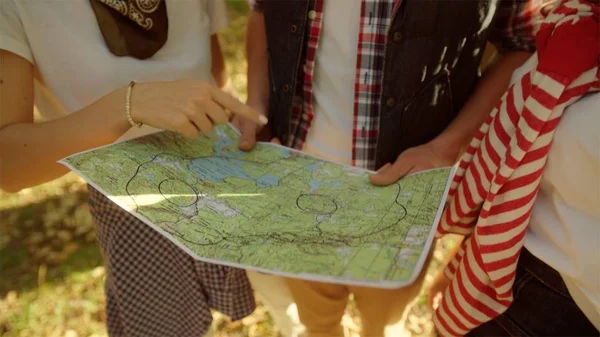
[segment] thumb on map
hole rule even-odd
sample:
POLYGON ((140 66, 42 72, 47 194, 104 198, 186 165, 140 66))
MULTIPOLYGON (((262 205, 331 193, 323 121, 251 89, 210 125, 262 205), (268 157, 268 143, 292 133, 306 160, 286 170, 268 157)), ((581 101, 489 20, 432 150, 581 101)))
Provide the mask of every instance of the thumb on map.
POLYGON ((240 140, 239 147, 242 151, 249 151, 253 149, 256 143, 257 125, 253 123, 249 122, 244 122, 246 123, 241 123, 240 128, 241 136, 240 140))

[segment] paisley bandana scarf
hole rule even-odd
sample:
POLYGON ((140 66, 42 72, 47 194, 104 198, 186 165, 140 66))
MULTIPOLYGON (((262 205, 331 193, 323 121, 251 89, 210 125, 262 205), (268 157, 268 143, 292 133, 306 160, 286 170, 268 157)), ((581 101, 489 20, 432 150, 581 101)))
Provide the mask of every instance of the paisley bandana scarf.
POLYGON ((434 323, 441 336, 460 336, 503 313, 511 305, 517 264, 554 132, 566 107, 587 93, 600 90, 599 68, 600 56, 600 13, 598 0, 560 0, 543 21, 536 36, 537 64, 508 90, 475 136, 461 160, 450 190, 448 205, 444 212, 438 231, 438 236, 448 233, 467 235, 458 253, 444 271, 452 281, 434 315, 434 323))
POLYGON ((129 56, 140 59, 145 59, 154 55, 167 41, 168 29, 167 12, 165 0, 90 0, 94 12, 100 29, 108 48, 116 56, 129 56))

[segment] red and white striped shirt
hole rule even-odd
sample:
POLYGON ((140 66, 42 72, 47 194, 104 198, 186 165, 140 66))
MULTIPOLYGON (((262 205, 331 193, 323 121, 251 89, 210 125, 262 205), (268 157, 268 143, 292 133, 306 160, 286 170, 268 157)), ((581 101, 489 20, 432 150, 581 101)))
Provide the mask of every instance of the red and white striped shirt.
POLYGON ((446 275, 452 280, 433 318, 437 329, 442 336, 460 336, 503 313, 513 301, 512 292, 518 260, 553 136, 565 108, 588 92, 600 90, 600 12, 598 0, 562 0, 543 22, 536 37, 537 65, 509 89, 472 141, 461 160, 450 191, 449 202, 438 229, 438 234, 455 233, 467 235, 458 253, 446 269, 446 275))

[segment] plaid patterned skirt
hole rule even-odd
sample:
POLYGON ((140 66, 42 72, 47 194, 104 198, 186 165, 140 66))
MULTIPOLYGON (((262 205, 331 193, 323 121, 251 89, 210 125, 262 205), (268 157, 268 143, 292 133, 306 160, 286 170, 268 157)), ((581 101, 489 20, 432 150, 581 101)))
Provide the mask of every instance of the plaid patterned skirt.
POLYGON ((244 270, 201 262, 194 259, 163 236, 118 206, 89 185, 89 204, 94 221, 99 244, 101 249, 107 270, 105 288, 107 299, 106 307, 108 332, 111 337, 202 337, 208 330, 212 322, 211 308, 219 311, 236 320, 251 314, 255 308, 254 294, 244 270))

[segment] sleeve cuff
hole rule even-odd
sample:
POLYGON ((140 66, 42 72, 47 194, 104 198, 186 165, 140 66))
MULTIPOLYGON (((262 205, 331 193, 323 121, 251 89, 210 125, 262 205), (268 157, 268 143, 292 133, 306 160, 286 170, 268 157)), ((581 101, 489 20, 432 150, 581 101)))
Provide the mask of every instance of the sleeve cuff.
POLYGON ((211 31, 211 35, 216 33, 225 28, 229 25, 229 18, 226 5, 222 3, 217 2, 213 4, 213 8, 211 9, 211 13, 209 13, 211 22, 210 27, 211 31))
POLYGON ((212 25, 211 23, 211 35, 214 34, 218 33, 221 30, 225 28, 229 25, 229 19, 226 15, 225 17, 217 19, 212 25))
POLYGON ((21 42, 20 42, 9 36, 4 35, 0 35, 0 49, 13 53, 25 59, 34 65, 34 60, 33 55, 29 47, 21 42))

